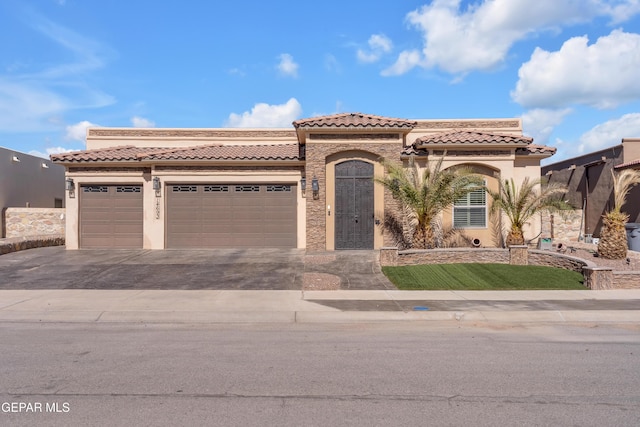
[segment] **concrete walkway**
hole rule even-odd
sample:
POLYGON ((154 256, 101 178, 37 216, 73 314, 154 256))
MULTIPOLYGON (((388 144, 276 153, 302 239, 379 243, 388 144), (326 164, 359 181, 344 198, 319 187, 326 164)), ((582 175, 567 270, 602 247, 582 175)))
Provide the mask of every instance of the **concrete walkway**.
POLYGON ((53 290, 0 290, 0 322, 46 322, 113 323, 123 322, 201 324, 230 323, 297 323, 413 321, 492 322, 532 323, 539 322, 629 322, 640 324, 640 290, 600 291, 412 291, 382 290, 296 291, 282 290, 262 291, 224 290, 53 290))

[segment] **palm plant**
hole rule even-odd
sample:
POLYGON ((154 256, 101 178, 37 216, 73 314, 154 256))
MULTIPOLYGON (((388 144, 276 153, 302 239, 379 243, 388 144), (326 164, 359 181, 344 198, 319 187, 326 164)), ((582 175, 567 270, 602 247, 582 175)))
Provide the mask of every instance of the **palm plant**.
POLYGON ((523 245, 525 241, 523 231, 524 226, 538 213, 547 211, 552 212, 571 210, 572 208, 567 202, 558 197, 567 191, 566 187, 555 183, 549 184, 540 179, 531 180, 527 176, 518 189, 512 178, 500 182, 498 191, 487 190, 493 200, 491 207, 491 213, 501 212, 508 218, 510 225, 506 240, 506 245, 523 245))
POLYGON ((640 171, 631 169, 626 169, 617 175, 612 169, 613 181, 614 207, 603 215, 603 224, 600 239, 598 245, 598 255, 603 258, 608 259, 622 259, 626 258, 628 249, 625 225, 629 218, 629 215, 621 211, 623 205, 625 204, 627 196, 632 187, 640 183, 640 171))
POLYGON ((432 168, 428 161, 422 172, 418 166, 413 155, 409 160, 407 168, 398 163, 382 160, 387 174, 383 177, 376 177, 375 181, 381 184, 390 191, 394 198, 398 199, 402 203, 403 221, 395 221, 396 224, 400 223, 412 230, 412 235, 410 239, 412 247, 428 249, 436 246, 434 228, 441 212, 469 192, 483 187, 483 181, 481 177, 464 168, 448 169, 442 170, 442 156, 432 168))

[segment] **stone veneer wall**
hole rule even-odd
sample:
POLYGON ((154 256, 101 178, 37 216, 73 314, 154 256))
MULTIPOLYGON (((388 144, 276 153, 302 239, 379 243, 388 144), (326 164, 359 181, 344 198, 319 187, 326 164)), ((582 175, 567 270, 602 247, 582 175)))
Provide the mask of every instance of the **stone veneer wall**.
POLYGON ((548 251, 536 250, 529 250, 529 264, 531 265, 548 266, 566 269, 582 273, 584 267, 592 267, 596 265, 583 259, 548 251))
POLYGON ((548 213, 541 213, 541 238, 552 238, 556 241, 560 240, 572 242, 577 242, 579 238, 581 222, 582 222, 582 209, 577 209, 572 212, 565 213, 564 216, 557 213, 552 215, 548 213))
POLYGON ((613 283, 614 289, 640 289, 640 271, 613 271, 613 283))
MULTIPOLYGON (((357 151, 371 153, 379 157, 383 157, 391 161, 398 160, 402 149, 402 142, 400 138, 389 142, 370 142, 358 140, 352 143, 338 142, 314 142, 313 138, 308 138, 306 145, 306 171, 307 187, 306 196, 307 230, 307 239, 306 247, 308 251, 326 250, 326 158, 333 154, 349 151, 357 151), (319 185, 319 196, 317 200, 312 197, 311 184, 313 176, 318 177, 319 185)), ((385 190, 384 203, 386 212, 397 209, 397 205, 387 190, 385 190)), ((384 244, 395 244, 390 233, 384 233, 384 244)))
POLYGON ((397 263, 399 266, 422 264, 472 263, 494 263, 509 264, 509 251, 505 249, 495 248, 476 248, 472 249, 466 248, 454 248, 452 249, 411 250, 407 250, 398 252, 397 263))
POLYGON ((4 217, 5 232, 4 234, 6 238, 16 238, 32 236, 51 235, 65 235, 65 208, 6 208, 3 213, 4 217))

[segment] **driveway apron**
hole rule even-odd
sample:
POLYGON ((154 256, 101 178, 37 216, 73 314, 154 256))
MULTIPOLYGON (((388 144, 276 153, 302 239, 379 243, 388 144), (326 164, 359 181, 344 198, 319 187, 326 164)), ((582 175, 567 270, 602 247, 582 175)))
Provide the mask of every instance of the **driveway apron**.
POLYGON ((232 290, 371 289, 395 289, 381 272, 376 251, 342 251, 308 254, 302 249, 229 249, 195 250, 82 250, 67 251, 64 247, 47 247, 12 253, 0 256, 0 289, 157 289, 232 290))

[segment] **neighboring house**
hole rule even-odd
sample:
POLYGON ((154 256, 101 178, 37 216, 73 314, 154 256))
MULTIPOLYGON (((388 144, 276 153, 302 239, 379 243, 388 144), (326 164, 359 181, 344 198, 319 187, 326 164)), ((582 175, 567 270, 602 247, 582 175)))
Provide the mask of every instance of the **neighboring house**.
POLYGON ((65 192, 64 188, 65 168, 46 159, 5 148, 0 147, 0 212, 2 212, 2 237, 5 237, 4 216, 5 209, 11 207, 51 208, 64 206, 65 192))
MULTIPOLYGON (((419 162, 445 155, 444 167, 469 166, 482 175, 490 187, 497 188, 498 179, 513 178, 518 184, 526 177, 540 177, 540 160, 553 154, 556 149, 532 144, 532 139, 522 136, 521 119, 453 120, 407 120, 355 113, 345 113, 294 121, 292 129, 185 129, 91 128, 87 131, 87 151, 53 155, 51 160, 66 167, 68 180, 66 243, 68 249, 115 247, 162 248, 257 247, 305 248, 312 251, 344 249, 377 249, 394 243, 392 235, 383 228, 385 213, 398 209, 397 202, 372 178, 384 174, 381 157, 397 162, 414 154, 419 162)), ((459 202, 452 212, 445 212, 443 220, 464 228, 469 237, 480 239, 483 246, 493 246, 487 199, 482 193, 459 202)), ((531 238, 539 233, 539 224, 533 224, 528 233, 531 238)))
MULTIPOLYGON (((567 186, 569 190, 566 196, 567 200, 578 210, 569 223, 564 224, 564 228, 558 228, 557 223, 564 221, 559 217, 554 218, 553 237, 570 240, 584 240, 588 242, 594 237, 599 237, 602 224, 602 215, 613 207, 613 184, 612 171, 619 171, 626 168, 635 168, 640 169, 640 138, 623 138, 621 144, 605 149, 544 166, 541 170, 542 174, 548 178, 550 182, 557 182, 567 186), (569 229, 573 229, 575 233, 569 234, 569 229)), ((627 198, 627 203, 622 207, 622 211, 630 215, 629 222, 640 222, 640 185, 633 188, 627 198)))

